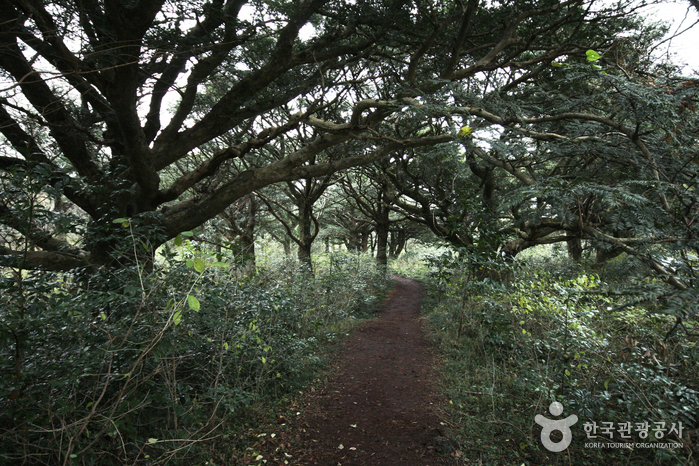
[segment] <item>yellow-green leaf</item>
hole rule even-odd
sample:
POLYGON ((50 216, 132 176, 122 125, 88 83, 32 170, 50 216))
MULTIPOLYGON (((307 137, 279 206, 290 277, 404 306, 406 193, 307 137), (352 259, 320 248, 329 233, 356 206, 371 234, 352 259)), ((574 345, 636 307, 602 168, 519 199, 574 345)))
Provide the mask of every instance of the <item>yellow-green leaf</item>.
POLYGON ((182 237, 182 236, 178 234, 175 238, 174 240, 174 244, 177 246, 181 246, 183 242, 182 237))
POLYGON ((197 312, 199 312, 200 308, 200 303, 199 301, 196 297, 192 295, 188 295, 187 298, 189 308, 197 312))
POLYGON ((605 390, 609 391, 609 382, 613 379, 609 378, 605 380, 604 383, 605 390))
POLYGON ((587 50, 586 52, 587 60, 590 61, 596 61, 600 59, 601 57, 601 55, 595 51, 593 50, 587 50))
POLYGON ((173 321, 176 326, 181 322, 181 310, 180 312, 179 310, 175 312, 173 316, 173 321))
POLYGON ((148 441, 149 444, 153 444, 157 442, 159 440, 156 438, 149 438, 148 441))
POLYGON ((199 258, 195 258, 194 261, 193 266, 194 264, 194 268, 197 272, 202 273, 205 269, 205 264, 203 260, 199 258))
POLYGON ((467 126, 463 126, 460 130, 457 135, 459 138, 463 138, 468 136, 472 133, 473 129, 471 127, 467 126))

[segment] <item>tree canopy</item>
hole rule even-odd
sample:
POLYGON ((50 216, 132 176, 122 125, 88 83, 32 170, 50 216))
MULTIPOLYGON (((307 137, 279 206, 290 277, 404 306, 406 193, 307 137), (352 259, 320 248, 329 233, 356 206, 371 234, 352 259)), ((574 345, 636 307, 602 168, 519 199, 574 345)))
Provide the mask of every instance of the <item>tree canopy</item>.
MULTIPOLYGON (((537 2, 347 2, 315 1, 293 2, 50 2, 37 0, 8 2, 2 10, 0 62, 5 83, 0 112, 3 153, 0 164, 5 195, 0 203, 0 220, 3 226, 2 264, 30 269, 63 270, 123 264, 124 219, 129 219, 130 231, 151 254, 162 243, 222 215, 231 205, 271 185, 284 182, 294 201, 285 232, 300 245, 300 257, 310 257, 311 242, 320 233, 312 205, 323 195, 334 173, 373 163, 371 187, 380 193, 381 220, 371 220, 379 232, 379 253, 385 258, 389 222, 403 219, 421 223, 457 247, 512 256, 531 246, 565 241, 575 256, 583 240, 595 246, 600 261, 623 252, 638 256, 679 291, 688 288, 663 256, 691 253, 681 268, 693 277, 696 248, 696 81, 682 76, 675 65, 654 61, 650 51, 665 31, 636 15, 643 2, 622 2, 612 5, 580 0, 537 2)), ((343 184, 356 200, 365 195, 347 183, 343 184)))
POLYGON ((25 267, 64 270, 84 265, 109 263, 113 245, 103 239, 119 235, 113 219, 132 217, 134 226, 147 226, 146 241, 154 247, 213 218, 238 199, 271 183, 320 176, 376 160, 392 151, 451 142, 462 118, 476 116, 506 127, 514 122, 488 112, 488 96, 512 94, 549 69, 553 60, 584 57, 585 50, 618 50, 619 36, 634 27, 632 3, 599 8, 589 1, 543 2, 446 2, 435 5, 419 2, 344 2, 340 1, 266 2, 221 1, 203 2, 122 1, 85 2, 5 1, 1 21, 0 65, 5 83, 0 114, 5 149, 0 165, 6 178, 30 171, 52 198, 65 197, 86 223, 80 227, 81 243, 60 240, 61 229, 70 228, 64 214, 53 211, 52 222, 21 221, 16 214, 21 202, 10 195, 2 201, 3 223, 21 241, 32 245, 29 252, 3 245, 6 261, 21 258, 25 267), (274 160, 260 156, 267 147, 282 155, 274 160), (327 151, 338 145, 348 146, 346 151, 327 151))

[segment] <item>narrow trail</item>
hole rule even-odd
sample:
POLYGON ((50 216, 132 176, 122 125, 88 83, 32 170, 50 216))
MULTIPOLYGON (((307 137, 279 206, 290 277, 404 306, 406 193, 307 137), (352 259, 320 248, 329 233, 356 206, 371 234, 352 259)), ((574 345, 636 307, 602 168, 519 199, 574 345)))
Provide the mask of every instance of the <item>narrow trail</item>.
POLYGON ((418 319, 422 291, 419 282, 396 277, 396 287, 379 317, 357 328, 347 339, 336 359, 336 373, 321 390, 301 421, 305 433, 302 440, 303 450, 295 457, 300 464, 330 466, 342 465, 403 466, 449 464, 448 457, 440 453, 440 425, 436 410, 438 404, 432 388, 436 359, 424 336, 421 323, 418 319))

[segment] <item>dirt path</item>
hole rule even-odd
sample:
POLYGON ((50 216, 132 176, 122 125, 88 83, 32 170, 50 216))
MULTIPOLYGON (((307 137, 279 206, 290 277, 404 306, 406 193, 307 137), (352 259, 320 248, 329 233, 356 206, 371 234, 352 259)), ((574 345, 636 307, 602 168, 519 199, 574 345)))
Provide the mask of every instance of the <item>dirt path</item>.
POLYGON ((312 401, 305 416, 297 421, 305 432, 302 436, 302 451, 296 452, 294 464, 331 466, 342 465, 403 466, 448 464, 445 455, 438 451, 450 448, 440 436, 441 426, 436 412, 437 402, 431 388, 435 358, 425 340, 418 316, 422 292, 420 284, 414 281, 396 277, 396 287, 380 316, 355 329, 345 343, 336 360, 337 370, 335 375, 312 401))

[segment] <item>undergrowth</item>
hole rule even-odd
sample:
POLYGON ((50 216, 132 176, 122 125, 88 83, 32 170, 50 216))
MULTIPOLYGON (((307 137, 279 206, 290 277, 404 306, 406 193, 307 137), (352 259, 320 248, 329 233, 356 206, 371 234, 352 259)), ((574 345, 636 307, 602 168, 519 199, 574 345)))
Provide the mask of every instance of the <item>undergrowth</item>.
MULTIPOLYGON (((699 327, 696 316, 678 320, 661 300, 642 302, 619 286, 626 281, 612 269, 600 270, 582 267, 564 260, 544 261, 533 259, 518 264, 509 274, 513 279, 503 284, 486 279, 479 281, 452 261, 434 260, 425 285, 429 295, 423 305, 433 337, 444 358, 443 372, 451 431, 462 447, 454 455, 462 464, 495 465, 571 464, 576 465, 697 465, 697 428, 699 424, 699 327), (575 414, 579 419, 573 427, 570 447, 559 453, 546 450, 540 439, 542 428, 533 420, 537 414, 556 420, 575 414), (628 442, 641 443, 664 442, 673 444, 673 448, 627 448, 628 442), (548 407, 556 400, 565 408, 561 417, 552 416, 548 407)), ((554 443, 562 439, 558 431, 551 436, 554 443)))
POLYGON ((246 437, 240 433, 266 409, 309 381, 324 364, 324 349, 360 319, 369 315, 385 292, 386 279, 375 271, 371 258, 335 254, 320 262, 313 274, 300 268, 294 261, 280 261, 248 275, 228 266, 226 256, 199 251, 179 239, 180 250, 166 251, 161 262, 152 270, 137 266, 91 274, 18 271, 0 276, 5 293, 0 297, 2 336, 0 351, 0 464, 100 465, 133 464, 236 464, 235 452, 245 448, 246 437))

